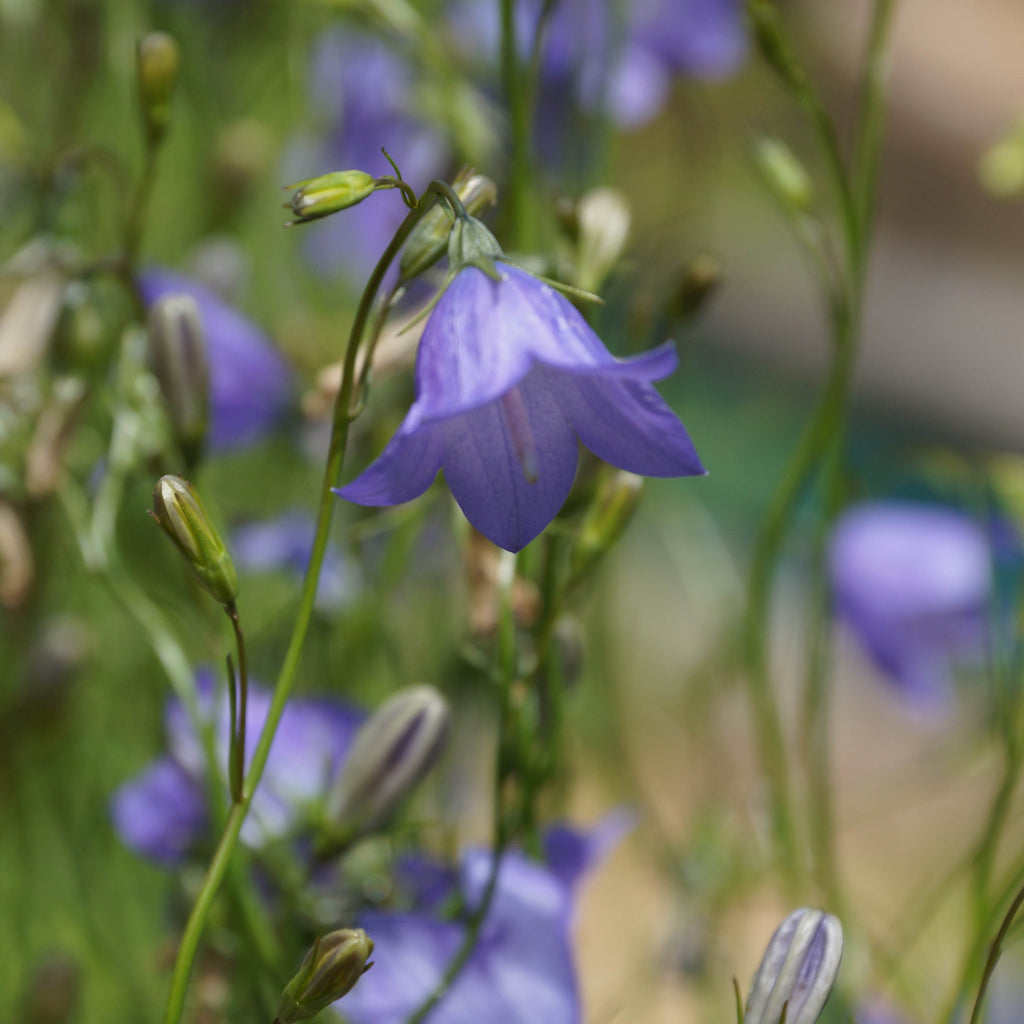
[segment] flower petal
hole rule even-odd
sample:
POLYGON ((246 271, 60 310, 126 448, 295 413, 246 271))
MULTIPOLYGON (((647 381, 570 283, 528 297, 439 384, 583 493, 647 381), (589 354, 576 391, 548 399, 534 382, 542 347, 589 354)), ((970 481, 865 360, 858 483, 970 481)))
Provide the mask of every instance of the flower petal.
POLYGON ((546 371, 550 389, 558 394, 561 406, 582 443, 599 458, 621 469, 646 476, 661 477, 703 475, 705 471, 685 427, 651 385, 640 381, 619 379, 622 367, 630 364, 621 364, 606 374, 574 375, 552 370, 546 371))
POLYGON ((381 454, 363 473, 343 487, 334 489, 337 495, 354 503, 373 506, 399 504, 416 498, 430 486, 442 464, 444 443, 444 430, 438 425, 427 425, 417 429, 407 429, 408 419, 393 437, 381 454))
POLYGON ((502 279, 495 282, 474 266, 461 269, 442 296, 427 323, 419 347, 416 372, 417 397, 409 416, 409 426, 458 415, 489 403, 514 388, 537 362, 574 371, 588 371, 624 365, 617 362, 573 305, 550 286, 515 266, 497 263, 502 279))
POLYGON ((557 396, 544 386, 538 367, 518 388, 532 440, 537 472, 532 482, 528 479, 509 421, 499 401, 444 422, 446 441, 443 468, 448 486, 465 515, 475 528, 500 547, 513 552, 521 549, 543 530, 562 507, 572 487, 578 461, 578 447, 574 435, 559 406, 557 396))
POLYGON ((172 866, 181 861, 188 851, 204 833, 207 823, 206 805, 200 788, 175 761, 167 756, 153 762, 134 780, 120 787, 111 800, 111 812, 115 827, 125 844, 140 854, 166 866, 172 866))

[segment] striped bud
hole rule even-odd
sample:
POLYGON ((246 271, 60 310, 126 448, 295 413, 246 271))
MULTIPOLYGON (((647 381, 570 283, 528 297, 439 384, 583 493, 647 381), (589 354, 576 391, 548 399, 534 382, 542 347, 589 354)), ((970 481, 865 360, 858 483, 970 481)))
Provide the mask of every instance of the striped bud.
POLYGON ((349 992, 360 978, 372 965, 368 960, 374 949, 374 943, 362 929, 341 929, 318 938, 306 956, 298 972, 284 989, 278 1005, 275 1024, 293 1024, 311 1019, 331 1004, 349 992))

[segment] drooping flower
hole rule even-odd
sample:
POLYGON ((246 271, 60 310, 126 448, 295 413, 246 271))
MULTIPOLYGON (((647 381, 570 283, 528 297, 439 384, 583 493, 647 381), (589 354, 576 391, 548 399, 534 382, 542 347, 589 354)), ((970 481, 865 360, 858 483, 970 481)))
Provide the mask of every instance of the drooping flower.
MULTIPOLYGON (((363 714, 337 701, 292 699, 284 710, 262 779, 241 832, 242 841, 256 848, 273 838, 285 835, 301 818, 305 808, 324 799, 337 778, 363 714)), ((148 765, 138 777, 116 790, 111 807, 114 824, 124 843, 139 853, 167 867, 177 864, 205 837, 209 821, 204 782, 207 766, 203 747, 182 704, 174 698, 168 704, 165 720, 170 752, 148 765)), ((202 671, 197 678, 201 713, 214 719, 217 765, 227 765, 229 714, 226 695, 215 701, 212 672, 202 671)), ((250 759, 269 711, 270 693, 259 685, 249 685, 246 755, 250 759)))
MULTIPOLYGON (((431 1014, 433 1024, 535 1024, 538 1020, 554 1024, 578 1024, 582 1014, 571 943, 574 903, 580 880, 631 826, 631 817, 613 813, 588 836, 563 827, 549 831, 545 845, 545 864, 532 861, 518 851, 507 852, 500 863, 493 900, 470 959, 431 1014)), ((351 1024, 401 1024, 417 1009, 437 985, 466 936, 466 924, 437 916, 434 911, 446 882, 456 881, 449 895, 461 895, 467 909, 479 906, 494 862, 490 851, 475 850, 465 853, 457 881, 442 871, 419 871, 417 877, 426 884, 425 905, 406 913, 366 913, 359 922, 376 941, 375 970, 338 1005, 351 1024)))
POLYGON ((829 570, 837 612, 876 665, 912 703, 922 708, 940 708, 949 701, 954 667, 976 663, 984 654, 987 641, 987 620, 993 586, 992 549, 985 531, 969 517, 955 510, 930 505, 899 502, 872 502, 852 507, 838 521, 829 544, 829 570))
MULTIPOLYGON (((236 565, 242 572, 257 573, 285 571, 301 582, 312 550, 315 533, 315 521, 308 513, 295 509, 269 521, 242 524, 233 530, 231 547, 236 565)), ((331 542, 325 554, 319 581, 316 600, 318 609, 327 612, 339 609, 350 603, 359 594, 361 583, 358 566, 331 542)))
POLYGON ((145 304, 149 307, 165 296, 183 293, 192 297, 198 305, 207 347, 210 384, 210 426, 209 447, 215 451, 224 451, 252 444, 272 429, 291 400, 291 375, 286 363, 265 333, 209 289, 184 275, 169 270, 153 269, 140 274, 138 285, 145 304))
MULTIPOLYGON (((326 136, 312 145, 301 147, 291 157, 295 177, 308 177, 311 170, 357 168, 376 176, 393 173, 380 149, 386 148, 410 183, 418 190, 445 170, 450 160, 449 146, 442 132, 415 108, 416 81, 412 66, 382 39, 342 26, 322 34, 312 54, 309 90, 312 102, 327 126, 326 136)), ((308 228, 308 251, 312 267, 322 273, 341 272, 356 281, 364 280, 408 211, 397 193, 373 197, 335 217, 308 228)))
POLYGON ((376 461, 357 478, 336 492, 345 499, 364 505, 394 505, 422 495, 442 468, 450 490, 469 521, 498 546, 516 552, 538 535, 557 514, 569 494, 578 464, 578 440, 604 461, 636 474, 661 477, 696 475, 704 472, 686 429, 650 384, 674 371, 677 360, 671 343, 631 360, 616 361, 576 309, 552 288, 519 268, 497 261, 498 281, 471 265, 460 270, 438 302, 425 327, 417 356, 415 401, 402 425, 376 461))

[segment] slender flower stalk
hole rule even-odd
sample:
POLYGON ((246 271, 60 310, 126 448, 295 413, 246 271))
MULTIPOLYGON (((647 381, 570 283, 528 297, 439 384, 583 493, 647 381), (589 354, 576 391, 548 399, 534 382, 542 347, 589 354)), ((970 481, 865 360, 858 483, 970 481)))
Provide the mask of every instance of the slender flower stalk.
POLYGON ((352 326, 343 366, 342 381, 334 406, 331 434, 320 495, 316 532, 301 592, 299 608, 283 663, 275 685, 268 714, 244 782, 243 799, 232 806, 221 837, 186 925, 175 962, 163 1024, 179 1024, 183 1012, 190 974, 208 916, 225 875, 254 795, 263 773, 274 737, 297 674, 302 648, 313 614, 320 572, 327 548, 333 502, 332 487, 336 484, 342 468, 352 416, 351 407, 356 376, 356 360, 377 292, 389 267, 419 219, 439 197, 450 202, 459 202, 443 182, 432 182, 422 195, 415 209, 411 210, 381 256, 363 291, 352 326))

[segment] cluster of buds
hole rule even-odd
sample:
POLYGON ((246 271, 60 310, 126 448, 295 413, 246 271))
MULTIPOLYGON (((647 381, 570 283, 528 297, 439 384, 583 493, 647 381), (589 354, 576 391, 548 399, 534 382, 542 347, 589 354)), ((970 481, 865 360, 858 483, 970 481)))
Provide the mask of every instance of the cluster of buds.
POLYGON ((801 908, 791 913, 773 934, 752 984, 745 1011, 740 1017, 740 1024, 816 1024, 838 973, 843 951, 843 929, 837 918, 820 910, 801 908))

